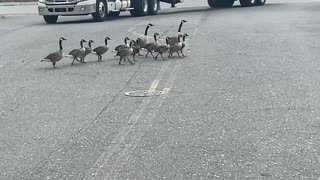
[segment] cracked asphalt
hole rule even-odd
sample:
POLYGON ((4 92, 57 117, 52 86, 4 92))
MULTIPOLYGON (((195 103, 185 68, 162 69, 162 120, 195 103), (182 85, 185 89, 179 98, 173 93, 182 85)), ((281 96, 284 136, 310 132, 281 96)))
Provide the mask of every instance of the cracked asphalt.
POLYGON ((221 9, 209 9, 205 1, 187 1, 174 9, 168 9, 166 4, 159 15, 134 18, 125 13, 119 17, 100 23, 92 22, 91 17, 62 17, 57 25, 46 25, 38 15, 31 12, 34 7, 24 13, 2 15, 0 19, 0 166, 0 180, 31 179, 226 179, 320 179, 320 173, 320 60, 320 23, 320 1, 270 1, 263 7, 240 8, 237 3, 233 8, 221 9), (119 66, 117 60, 110 51, 104 57, 103 62, 98 62, 95 56, 86 57, 88 63, 71 65, 71 60, 67 58, 57 63, 57 68, 53 69, 50 63, 40 63, 41 59, 58 48, 58 38, 62 36, 68 39, 63 44, 66 53, 79 46, 80 38, 95 40, 94 47, 104 43, 104 37, 110 36, 110 49, 123 42, 124 37, 136 38, 143 33, 146 24, 153 23, 157 26, 150 28, 150 36, 156 32, 162 34, 160 44, 168 36, 176 35, 179 23, 183 18, 189 21, 183 25, 183 33, 189 33, 187 57, 180 59, 176 57, 165 61, 139 57, 135 65, 126 64, 119 66), (125 92, 137 90, 166 91, 165 95, 140 98, 124 96, 125 92))

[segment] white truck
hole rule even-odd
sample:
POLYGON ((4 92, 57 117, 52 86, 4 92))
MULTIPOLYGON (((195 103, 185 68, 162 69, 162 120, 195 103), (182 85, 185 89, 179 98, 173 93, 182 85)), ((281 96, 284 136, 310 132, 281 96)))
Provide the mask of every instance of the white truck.
MULTIPOLYGON (((119 16, 120 12, 125 11, 130 11, 132 16, 137 16, 156 15, 160 7, 160 1, 163 2, 170 3, 173 8, 177 3, 182 3, 184 0, 38 0, 38 9, 39 15, 43 16, 45 21, 49 24, 53 24, 57 22, 59 16, 70 16, 87 15, 92 14, 95 21, 103 21, 108 17, 112 17, 119 16)), ((235 0, 207 0, 210 7, 229 7, 234 4, 235 0)), ((239 0, 241 5, 245 6, 264 5, 267 0, 239 0)))

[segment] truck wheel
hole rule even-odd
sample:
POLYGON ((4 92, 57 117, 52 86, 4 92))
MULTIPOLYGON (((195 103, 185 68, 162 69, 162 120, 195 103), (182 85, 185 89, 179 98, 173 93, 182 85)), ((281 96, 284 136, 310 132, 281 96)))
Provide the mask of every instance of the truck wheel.
POLYGON ((241 6, 246 7, 254 6, 256 1, 257 0, 240 0, 240 2, 241 6))
POLYGON ((171 0, 171 7, 174 8, 176 4, 176 0, 171 0))
POLYGON ((104 0, 97 0, 96 3, 96 12, 92 14, 93 17, 95 21, 100 22, 105 20, 107 12, 106 3, 104 0))
POLYGON ((57 22, 58 18, 58 16, 43 16, 44 19, 47 24, 55 24, 57 22))
POLYGON ((112 12, 113 11, 109 12, 108 16, 111 17, 118 17, 120 15, 120 11, 116 11, 112 12))
POLYGON ((231 7, 234 3, 235 0, 207 0, 210 7, 214 7, 218 8, 225 7, 231 7))
POLYGON ((266 2, 266 0, 256 0, 255 5, 259 6, 263 6, 266 2))
POLYGON ((149 15, 156 15, 158 13, 160 2, 159 0, 150 0, 149 3, 149 15))
POLYGON ((133 0, 132 2, 132 6, 134 9, 130 11, 131 15, 134 16, 146 16, 148 13, 149 9, 148 0, 133 0))

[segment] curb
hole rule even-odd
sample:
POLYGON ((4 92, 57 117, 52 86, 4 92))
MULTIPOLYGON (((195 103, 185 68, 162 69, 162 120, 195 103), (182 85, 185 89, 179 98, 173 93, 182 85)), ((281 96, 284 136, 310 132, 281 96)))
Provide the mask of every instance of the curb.
POLYGON ((37 2, 8 2, 6 3, 0 3, 0 6, 17 6, 32 5, 37 5, 37 2))

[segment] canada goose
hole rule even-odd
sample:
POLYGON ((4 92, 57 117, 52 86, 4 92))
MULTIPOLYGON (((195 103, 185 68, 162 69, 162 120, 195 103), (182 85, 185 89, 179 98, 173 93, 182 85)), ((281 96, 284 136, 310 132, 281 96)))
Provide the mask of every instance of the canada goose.
POLYGON ((149 23, 146 28, 145 31, 144 36, 145 37, 141 38, 140 47, 142 48, 146 47, 145 46, 148 42, 148 31, 150 27, 155 26, 153 24, 149 23))
POLYGON ((55 68, 55 67, 56 62, 60 61, 64 56, 63 53, 62 41, 67 40, 63 37, 62 36, 59 40, 59 50, 53 53, 51 53, 48 55, 42 60, 40 61, 43 62, 52 62, 53 68, 55 68))
POLYGON ((138 55, 139 53, 141 48, 140 45, 141 40, 142 39, 138 38, 137 39, 133 45, 132 48, 133 48, 132 57, 133 55, 133 60, 136 61, 135 57, 137 53, 138 55))
POLYGON ((184 34, 183 37, 182 45, 181 50, 182 51, 180 51, 183 56, 185 57, 184 53, 183 55, 183 50, 187 45, 186 41, 186 37, 190 35, 186 34, 184 34))
POLYGON ((132 46, 135 42, 136 41, 132 40, 131 39, 129 47, 122 48, 122 49, 117 52, 116 56, 119 56, 120 58, 119 64, 120 66, 123 59, 124 59, 128 60, 131 64, 135 64, 131 61, 130 62, 129 56, 133 53, 133 49, 132 46))
POLYGON ((173 53, 174 53, 176 52, 178 55, 180 59, 181 57, 179 53, 180 50, 181 52, 182 45, 181 41, 181 37, 183 37, 182 35, 178 35, 178 43, 171 45, 170 44, 169 57, 172 57, 173 53))
POLYGON ((78 59, 79 57, 81 62, 81 59, 84 53, 85 53, 85 49, 83 45, 84 42, 88 42, 86 40, 82 39, 81 38, 80 44, 81 48, 79 49, 74 49, 70 52, 68 57, 74 58, 73 59, 72 64, 72 66, 75 60, 79 61, 78 59))
POLYGON ((129 47, 129 45, 127 41, 129 40, 131 40, 127 37, 126 36, 124 40, 125 44, 123 44, 116 46, 114 50, 112 52, 118 51, 123 48, 128 47, 129 47))
POLYGON ((158 47, 157 40, 157 36, 159 35, 158 33, 154 33, 154 38, 155 42, 147 43, 144 48, 148 51, 146 55, 144 56, 147 57, 150 52, 153 57, 154 57, 153 53, 156 48, 158 47))
MULTIPOLYGON (((178 37, 176 36, 172 37, 170 37, 169 44, 172 45, 176 43, 178 43, 178 37)), ((182 20, 179 26, 178 33, 179 36, 181 33, 182 25, 186 22, 188 22, 186 20, 182 20)))
POLYGON ((158 53, 155 58, 156 60, 158 56, 160 53, 160 55, 164 62, 164 60, 165 60, 162 55, 163 54, 167 52, 170 48, 169 41, 170 38, 168 36, 166 39, 166 43, 165 45, 161 45, 156 48, 154 52, 158 52, 158 53))
POLYGON ((109 50, 108 45, 108 40, 112 40, 108 37, 106 37, 105 40, 105 45, 97 47, 94 49, 93 50, 93 54, 98 56, 98 61, 102 61, 102 55, 104 54, 109 50))
POLYGON ((88 47, 85 47, 85 51, 83 55, 82 54, 81 62, 84 63, 85 63, 84 60, 86 56, 92 52, 92 48, 91 44, 95 42, 92 40, 91 39, 88 43, 88 47))

